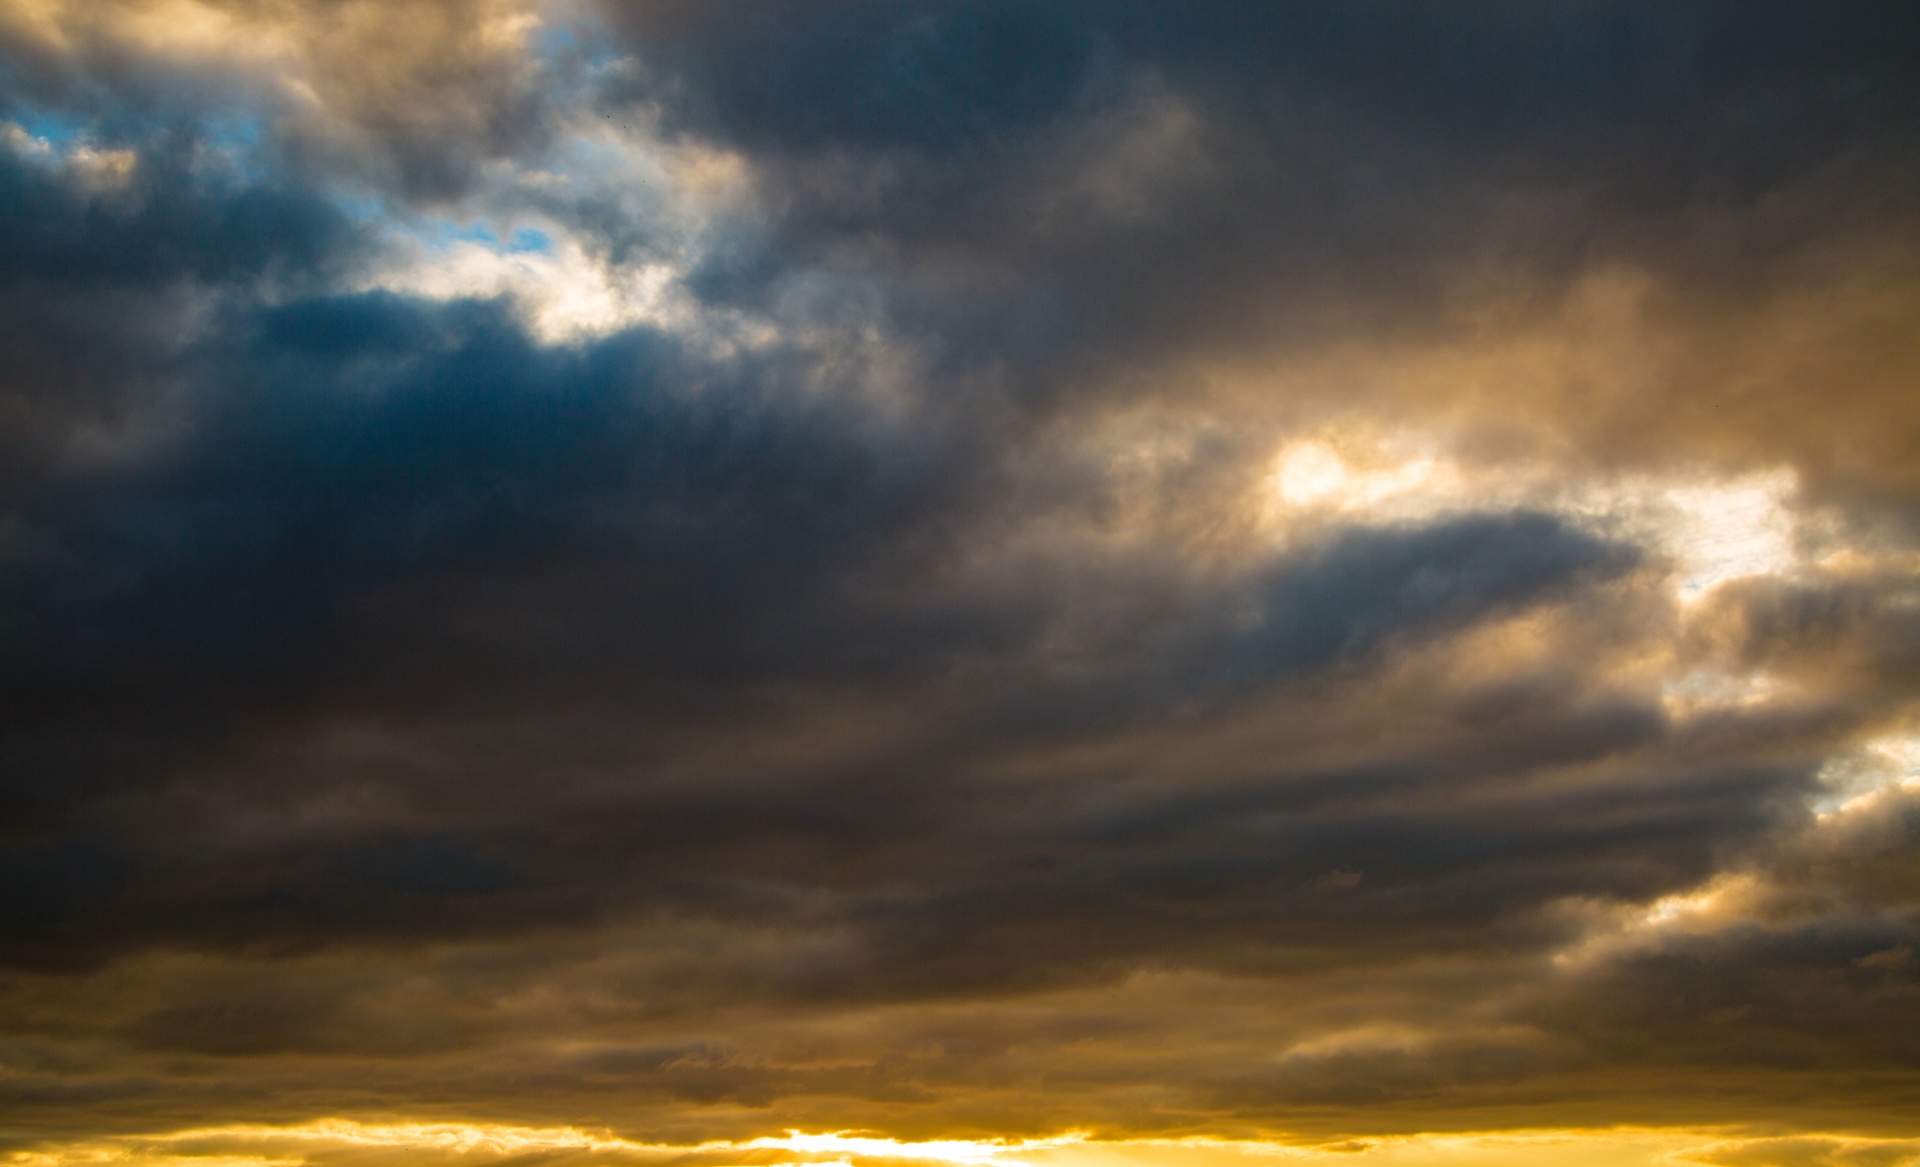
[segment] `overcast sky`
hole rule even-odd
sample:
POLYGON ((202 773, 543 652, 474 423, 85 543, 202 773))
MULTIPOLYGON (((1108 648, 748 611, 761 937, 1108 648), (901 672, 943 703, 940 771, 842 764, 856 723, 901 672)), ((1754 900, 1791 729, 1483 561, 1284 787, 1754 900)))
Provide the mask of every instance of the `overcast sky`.
POLYGON ((0 0, 0 1163, 27 1167, 954 1164, 994 1167, 1703 1163, 1737 1167, 1886 1167, 1920 1161, 1920 14, 1914 3, 976 0, 0 0))

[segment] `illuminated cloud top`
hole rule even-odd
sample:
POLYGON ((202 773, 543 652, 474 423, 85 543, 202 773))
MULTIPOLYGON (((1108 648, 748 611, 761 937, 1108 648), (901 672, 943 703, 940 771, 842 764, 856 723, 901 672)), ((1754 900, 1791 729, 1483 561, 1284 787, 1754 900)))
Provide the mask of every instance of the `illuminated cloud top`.
POLYGON ((0 0, 0 1160, 21 1167, 553 1162, 626 1166, 932 1162, 1000 1167, 1211 1167, 1226 1162, 1894 1165, 1920 1153, 1920 8, 1905 3, 1593 3, 515 0, 0 0))

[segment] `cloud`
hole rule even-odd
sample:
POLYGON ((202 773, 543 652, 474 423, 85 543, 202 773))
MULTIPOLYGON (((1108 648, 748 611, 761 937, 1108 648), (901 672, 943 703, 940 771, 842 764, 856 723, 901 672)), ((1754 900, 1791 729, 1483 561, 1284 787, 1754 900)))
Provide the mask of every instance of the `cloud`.
POLYGON ((543 127, 542 67, 527 54, 542 22, 536 7, 513 0, 482 3, 261 3, 254 0, 127 0, 106 4, 51 0, 18 0, 0 11, 0 39, 14 64, 11 101, 80 109, 110 118, 165 116, 169 106, 210 113, 241 103, 253 118, 270 120, 285 150, 428 198, 456 193, 470 180, 477 161, 538 139, 543 127))
POLYGON ((1881 1140, 1814 1138, 1779 1138, 1741 1141, 1708 1148, 1688 1154, 1686 1159, 1727 1166, 1754 1164, 1769 1167, 1796 1167, 1800 1165, 1879 1164, 1909 1163, 1920 1150, 1907 1140, 1881 1140))
POLYGON ((1713 1162, 1897 1162, 1908 1150, 1915 964, 1913 341, 1915 208, 1911 18, 1891 8, 1557 6, 1444 15, 1407 5, 729 4, 17 3, 0 12, 0 780, 0 1091, 20 1155, 271 1162, 396 1157, 1002 1162, 1159 1153, 1313 1157, 1526 1155, 1526 1131, 1586 1130, 1595 1155, 1695 1154, 1713 1162), (1625 1124, 1668 1131, 1612 1145, 1590 1130, 1625 1124))

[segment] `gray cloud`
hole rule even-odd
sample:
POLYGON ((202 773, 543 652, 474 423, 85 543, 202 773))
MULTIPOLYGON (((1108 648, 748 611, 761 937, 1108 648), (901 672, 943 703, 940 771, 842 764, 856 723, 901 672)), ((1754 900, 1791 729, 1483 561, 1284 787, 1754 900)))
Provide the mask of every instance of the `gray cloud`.
POLYGON ((213 7, 200 41, 117 8, 5 23, 0 164, 0 914, 0 1084, 15 1146, 238 1122, 381 1115, 607 1127, 665 1143, 805 1130, 1303 1138, 1533 1126, 1785 1124, 1808 1137, 1715 1150, 1726 1161, 1869 1161, 1909 1130, 1915 917, 1913 501, 1913 18, 1895 6, 1502 6, 1447 16, 1404 4, 1157 7, 999 4, 617 5, 571 12, 402 5, 213 7), (1737 578, 1686 591, 1706 561, 1737 578))

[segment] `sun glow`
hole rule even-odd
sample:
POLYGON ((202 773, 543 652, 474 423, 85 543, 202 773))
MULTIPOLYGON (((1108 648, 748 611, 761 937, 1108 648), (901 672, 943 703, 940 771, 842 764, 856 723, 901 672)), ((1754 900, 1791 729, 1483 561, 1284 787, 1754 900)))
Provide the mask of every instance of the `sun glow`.
POLYGON ((1337 514, 1413 513, 1432 508, 1454 494, 1456 472, 1427 453, 1414 453, 1314 438, 1288 443, 1275 458, 1270 481, 1274 504, 1283 512, 1314 511, 1337 514))
POLYGON ((537 1127, 468 1123, 365 1123, 331 1117, 289 1127, 238 1124, 88 1141, 15 1152, 0 1161, 20 1167, 77 1167, 82 1164, 133 1163, 169 1167, 242 1167, 271 1164, 301 1164, 319 1156, 331 1161, 352 1152, 396 1149, 470 1160, 577 1153, 641 1163, 692 1160, 715 1163, 847 1163, 857 1160, 920 1161, 970 1167, 1016 1167, 1026 1161, 1016 1156, 1082 1143, 1086 1136, 1077 1132, 1044 1139, 908 1141, 846 1132, 809 1133, 792 1129, 783 1135, 690 1144, 657 1144, 569 1127, 537 1127))
POLYGON ((1752 575, 1784 573, 1796 565, 1794 519, 1787 505, 1798 484, 1792 473, 1781 472, 1726 481, 1669 488, 1665 498, 1677 514, 1671 528, 1683 571, 1682 595, 1691 600, 1723 581, 1752 575))
POLYGON ((1270 457, 1261 492, 1264 526, 1282 543, 1330 523, 1402 524, 1479 511, 1525 509, 1554 513, 1576 524, 1657 549, 1672 571, 1671 584, 1682 603, 1697 601, 1722 583, 1748 576, 1788 576, 1812 565, 1802 548, 1805 516, 1794 507, 1800 484, 1793 471, 1781 469, 1735 476, 1679 479, 1659 475, 1631 474, 1568 481, 1560 466, 1523 461, 1507 465, 1476 464, 1450 456, 1432 435, 1330 428, 1287 441, 1270 457))
MULTIPOLYGON (((536 1156, 548 1161, 576 1158, 644 1167, 737 1167, 741 1165, 930 1163, 969 1167, 1270 1167, 1309 1162, 1373 1164, 1377 1167, 1494 1167, 1549 1163, 1577 1167, 1670 1167, 1690 1163, 1774 1163, 1764 1155, 1782 1140, 1729 1138, 1725 1132, 1648 1129, 1558 1130, 1342 1138, 1294 1143, 1253 1139, 1170 1138, 1096 1139, 1080 1131, 1044 1138, 902 1140, 870 1134, 788 1132, 783 1135, 690 1144, 649 1143, 570 1127, 532 1127, 475 1123, 362 1123, 335 1117, 287 1127, 241 1124, 38 1146, 0 1156, 9 1167, 307 1167, 312 1164, 391 1163, 398 1152, 412 1162, 496 1163, 536 1156)), ((1899 1162, 1920 1149, 1910 1140, 1823 1137, 1819 1141, 1879 1154, 1874 1162, 1899 1162)))
POLYGON ((1084 1135, 1072 1134, 1053 1139, 1025 1140, 1004 1143, 960 1140, 935 1140, 923 1142, 907 1142, 886 1138, 862 1137, 843 1134, 807 1134, 795 1131, 781 1137, 756 1139, 739 1145, 757 1149, 779 1149, 811 1154, 827 1154, 865 1158, 923 1160, 966 1165, 981 1164, 994 1166, 1021 1163, 1019 1159, 1010 1157, 1021 1152, 1070 1145, 1084 1141, 1084 1135))

